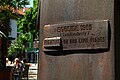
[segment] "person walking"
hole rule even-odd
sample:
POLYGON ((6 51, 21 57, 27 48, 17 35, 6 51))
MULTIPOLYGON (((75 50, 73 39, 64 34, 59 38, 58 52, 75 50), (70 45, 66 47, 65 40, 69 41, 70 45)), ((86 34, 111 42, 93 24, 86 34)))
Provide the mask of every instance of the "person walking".
POLYGON ((18 58, 15 58, 15 62, 13 70, 12 69, 13 75, 13 80, 21 80, 21 77, 23 69, 23 65, 18 58))

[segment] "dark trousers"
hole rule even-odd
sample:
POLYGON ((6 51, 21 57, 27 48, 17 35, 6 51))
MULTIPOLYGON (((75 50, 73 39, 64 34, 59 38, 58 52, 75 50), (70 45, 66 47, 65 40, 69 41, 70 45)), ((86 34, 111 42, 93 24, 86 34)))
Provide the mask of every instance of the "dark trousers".
POLYGON ((21 80, 20 76, 18 75, 14 75, 13 78, 13 80, 21 80))

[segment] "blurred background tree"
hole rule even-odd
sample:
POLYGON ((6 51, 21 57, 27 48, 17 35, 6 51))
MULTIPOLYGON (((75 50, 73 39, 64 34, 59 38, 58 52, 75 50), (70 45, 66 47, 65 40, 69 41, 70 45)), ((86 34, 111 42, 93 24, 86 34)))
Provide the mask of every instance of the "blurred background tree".
POLYGON ((40 30, 36 28, 36 26, 37 22, 36 24, 37 20, 38 8, 38 0, 34 0, 34 4, 32 9, 31 7, 30 10, 29 10, 25 13, 24 17, 20 18, 17 20, 18 24, 18 30, 22 33, 24 34, 29 33, 33 34, 33 36, 34 38, 32 39, 38 38, 38 30, 40 30))
POLYGON ((5 61, 6 62, 7 47, 7 42, 9 34, 9 33, 11 30, 10 23, 10 19, 17 19, 19 17, 16 11, 28 4, 30 3, 26 0, 0 0, 0 31, 4 33, 7 37, 7 38, 2 37, 1 42, 2 42, 1 45, 1 50, 0 59, 1 63, 3 66, 4 68, 6 65, 5 61))
POLYGON ((18 29, 18 30, 20 33, 19 37, 18 37, 16 42, 15 42, 10 46, 8 52, 10 53, 7 55, 17 56, 21 54, 21 55, 25 55, 25 51, 28 49, 30 41, 34 42, 32 41, 37 38, 38 38, 39 28, 38 30, 36 26, 37 22, 36 24, 37 20, 38 8, 38 0, 34 0, 33 7, 32 7, 28 10, 26 11, 24 16, 19 18, 17 21, 18 29), (17 53, 18 49, 20 51, 21 52, 17 53), (31 34, 33 37, 34 38, 31 38, 31 34))

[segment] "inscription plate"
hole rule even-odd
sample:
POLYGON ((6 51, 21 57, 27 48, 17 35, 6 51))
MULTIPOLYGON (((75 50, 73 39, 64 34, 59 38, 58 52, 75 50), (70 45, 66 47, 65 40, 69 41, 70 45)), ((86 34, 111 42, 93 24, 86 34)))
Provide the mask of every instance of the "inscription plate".
MULTIPOLYGON (((108 48, 108 20, 96 20, 94 21, 90 21, 76 22, 72 22, 57 24, 49 25, 45 25, 44 28, 44 34, 45 38, 60 37, 62 41, 62 44, 63 50, 75 50, 90 49, 104 49, 108 48)), ((53 45, 51 44, 53 43, 49 44, 49 45, 53 45)))
POLYGON ((44 46, 45 48, 50 47, 60 47, 60 37, 55 37, 51 38, 45 38, 44 41, 44 46))

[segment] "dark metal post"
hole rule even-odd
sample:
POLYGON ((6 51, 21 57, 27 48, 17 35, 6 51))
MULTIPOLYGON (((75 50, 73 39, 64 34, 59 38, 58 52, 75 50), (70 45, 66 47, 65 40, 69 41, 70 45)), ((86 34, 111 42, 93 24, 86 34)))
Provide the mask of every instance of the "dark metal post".
POLYGON ((40 52, 39 57, 38 76, 38 80, 114 80, 114 0, 41 0, 41 4, 40 23, 40 52), (84 32, 80 31, 80 27, 82 25, 89 27, 91 23, 94 34, 92 31, 87 31, 88 27, 84 32), (67 39, 67 37, 63 36, 65 30, 65 34, 71 34, 74 35, 75 33, 75 38, 72 35, 72 39, 76 39, 76 40, 70 40, 69 44, 69 40, 71 38, 67 35, 68 37, 68 43, 67 46, 64 40, 67 39), (79 38, 79 43, 84 42, 82 46, 76 43, 76 44, 73 42, 78 42, 78 38, 79 38), (85 37, 87 38, 83 41, 84 36, 85 37), (74 43, 73 44, 72 47, 70 43, 74 43), (80 40, 81 36, 82 34, 82 40, 81 38, 80 40), (52 49, 54 48, 52 47, 56 48, 58 49, 52 49), (90 34, 85 33, 89 32, 90 34), (62 30, 59 28, 63 28, 62 30), (91 36, 93 37, 95 38, 91 38, 91 36), (67 26, 67 28, 64 27, 67 26), (59 33, 61 32, 62 34, 59 33), (103 36, 102 38, 100 37, 103 36))

